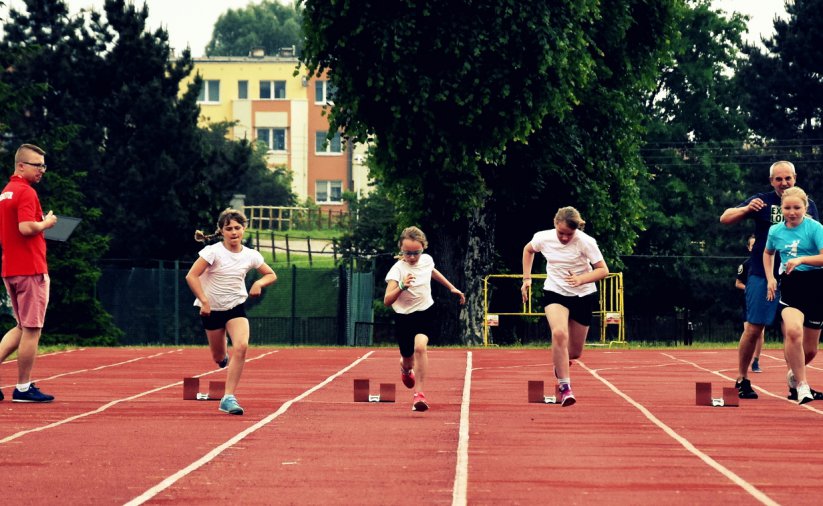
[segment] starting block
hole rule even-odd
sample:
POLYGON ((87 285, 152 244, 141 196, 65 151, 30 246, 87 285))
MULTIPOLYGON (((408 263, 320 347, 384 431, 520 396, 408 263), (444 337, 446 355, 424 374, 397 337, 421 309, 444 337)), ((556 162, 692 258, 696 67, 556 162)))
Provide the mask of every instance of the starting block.
POLYGON ((379 391, 379 395, 370 395, 370 380, 366 379, 354 379, 354 402, 395 402, 396 385, 392 383, 380 383, 379 391))
POLYGON ((188 377, 183 379, 183 400, 220 400, 225 393, 225 381, 210 381, 209 386, 208 393, 199 393, 199 378, 188 377))
POLYGON ((737 389, 732 387, 722 387, 722 398, 712 398, 712 386, 710 382, 696 382, 696 405, 701 406, 725 407, 735 407, 739 406, 739 397, 737 389))
POLYGON ((528 402, 531 403, 558 404, 559 395, 559 385, 555 385, 555 395, 551 396, 546 396, 544 390, 544 381, 528 381, 528 402))

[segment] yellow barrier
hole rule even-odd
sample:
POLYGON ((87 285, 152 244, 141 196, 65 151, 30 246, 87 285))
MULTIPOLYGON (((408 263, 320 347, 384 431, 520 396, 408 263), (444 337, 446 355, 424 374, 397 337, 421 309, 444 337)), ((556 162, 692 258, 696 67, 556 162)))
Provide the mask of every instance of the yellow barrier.
MULTIPOLYGON (((608 325, 617 325, 617 338, 608 342, 609 347, 616 345, 626 345, 625 332, 624 294, 622 273, 611 273, 597 283, 600 300, 599 310, 592 313, 600 318, 600 339, 601 345, 605 345, 608 325)), ((532 295, 530 286, 527 299, 520 312, 501 312, 489 313, 489 279, 500 278, 523 279, 521 274, 493 274, 484 277, 483 284, 484 317, 483 328, 483 338, 484 346, 489 346, 489 327, 499 325, 499 316, 545 316, 544 311, 534 312, 532 306, 532 295)), ((537 284, 537 280, 546 278, 546 274, 532 274, 533 280, 532 287, 537 284)))

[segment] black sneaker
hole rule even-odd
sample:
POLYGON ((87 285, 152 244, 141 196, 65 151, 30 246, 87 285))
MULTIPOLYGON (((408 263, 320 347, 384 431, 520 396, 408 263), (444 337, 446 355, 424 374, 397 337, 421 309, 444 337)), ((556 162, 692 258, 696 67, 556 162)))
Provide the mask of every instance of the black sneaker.
POLYGON ((229 360, 229 358, 228 353, 221 361, 217 362, 217 363, 220 368, 224 368, 227 367, 229 360))
POLYGON ((42 403, 54 401, 54 396, 42 393, 32 382, 28 390, 24 392, 20 392, 17 388, 14 389, 12 397, 12 402, 29 402, 42 403))
POLYGON ((758 399, 758 394, 752 389, 750 380, 748 378, 744 378, 740 381, 736 382, 735 386, 738 390, 739 398, 744 399, 758 399))
POLYGON ((4 398, 4 396, 1 390, 0 391, 0 400, 1 402, 4 398))
MULTIPOLYGON (((788 400, 794 400, 794 401, 798 400, 797 388, 793 388, 789 387, 789 394, 787 397, 788 400)), ((823 400, 823 392, 821 392, 811 389, 812 398, 816 401, 823 400)))

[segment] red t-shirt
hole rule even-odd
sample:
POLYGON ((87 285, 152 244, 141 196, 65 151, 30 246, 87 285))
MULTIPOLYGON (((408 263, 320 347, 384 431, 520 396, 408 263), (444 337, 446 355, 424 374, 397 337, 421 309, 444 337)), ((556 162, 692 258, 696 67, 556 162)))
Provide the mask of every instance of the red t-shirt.
POLYGON ((30 236, 25 236, 19 232, 19 223, 28 221, 39 222, 43 220, 43 214, 37 193, 28 181, 18 175, 12 175, 9 182, 0 194, 0 246, 2 246, 2 277, 9 277, 19 275, 31 275, 47 273, 46 246, 44 235, 40 233, 30 236))

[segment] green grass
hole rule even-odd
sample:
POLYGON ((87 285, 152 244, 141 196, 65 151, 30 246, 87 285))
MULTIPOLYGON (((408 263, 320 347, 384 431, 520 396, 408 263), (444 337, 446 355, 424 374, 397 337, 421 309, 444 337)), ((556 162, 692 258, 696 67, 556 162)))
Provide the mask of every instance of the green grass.
MULTIPOLYGON (((311 230, 300 230, 274 231, 276 236, 281 237, 288 235, 290 239, 304 239, 307 237, 314 239, 325 239, 323 240, 339 239, 344 235, 346 231, 341 229, 315 229, 311 230)), ((253 236, 259 231, 255 229, 246 229, 246 236, 253 236)), ((268 230, 259 230, 261 237, 269 237, 270 231, 268 230)))
POLYGON ((295 265, 299 268, 306 268, 329 269, 335 268, 334 256, 330 255, 312 255, 312 263, 309 262, 309 258, 307 254, 291 254, 288 263, 286 253, 282 251, 278 251, 277 256, 277 261, 274 261, 272 253, 265 250, 261 252, 267 264, 273 268, 276 272, 281 271, 295 265))

